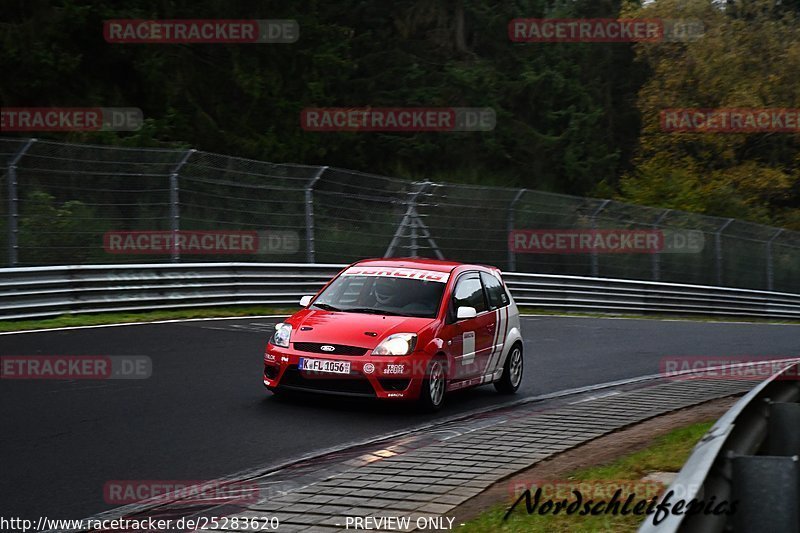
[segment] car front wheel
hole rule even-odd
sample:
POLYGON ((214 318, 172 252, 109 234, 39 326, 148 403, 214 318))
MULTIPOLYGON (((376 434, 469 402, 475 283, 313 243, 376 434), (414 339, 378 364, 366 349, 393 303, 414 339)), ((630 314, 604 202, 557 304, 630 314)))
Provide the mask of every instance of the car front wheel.
POLYGON ((444 358, 440 357, 436 357, 430 363, 420 391, 419 404, 422 410, 430 412, 439 410, 443 404, 446 390, 447 382, 446 364, 444 358))
POLYGON ((524 367, 523 349, 521 343, 516 343, 512 348, 506 360, 500 380, 494 383, 496 390, 503 394, 515 394, 521 384, 524 367))

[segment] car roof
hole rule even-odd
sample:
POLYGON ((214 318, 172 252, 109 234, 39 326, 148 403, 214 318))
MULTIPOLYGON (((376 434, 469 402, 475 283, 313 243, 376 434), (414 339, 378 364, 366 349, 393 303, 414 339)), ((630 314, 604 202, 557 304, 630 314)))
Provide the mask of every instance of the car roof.
POLYGON ((462 266, 470 268, 489 269, 495 268, 483 265, 474 265, 451 261, 423 258, 375 258, 373 259, 367 259, 356 262, 354 265, 364 266, 389 267, 418 268, 441 272, 451 272, 456 268, 462 266))

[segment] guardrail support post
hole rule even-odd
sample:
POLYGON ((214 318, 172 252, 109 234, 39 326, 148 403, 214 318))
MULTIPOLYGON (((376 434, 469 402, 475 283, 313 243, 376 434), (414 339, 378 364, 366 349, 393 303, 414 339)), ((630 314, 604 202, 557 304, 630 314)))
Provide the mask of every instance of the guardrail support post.
POLYGON ((767 453, 774 456, 789 456, 800 455, 800 410, 800 403, 790 403, 776 402, 769 406, 767 453))
POLYGON ((27 142, 14 156, 8 168, 8 222, 7 226, 8 238, 8 260, 9 266, 16 266, 18 263, 18 205, 19 201, 18 194, 18 186, 16 169, 19 161, 37 139, 31 138, 27 142))
POLYGON ((783 228, 777 230, 775 234, 766 242, 766 266, 767 288, 768 291, 774 291, 774 278, 773 255, 773 241, 783 233, 783 228))
POLYGON ((506 238, 508 250, 507 263, 509 273, 516 271, 516 256, 510 238, 511 233, 514 229, 515 221, 515 206, 527 190, 523 188, 518 191, 516 195, 510 203, 507 218, 507 233, 506 238))
POLYGON ((715 234, 716 262, 716 282, 717 286, 723 286, 722 282, 723 278, 722 261, 723 263, 722 242, 722 232, 735 220, 729 217, 717 231, 715 234))
POLYGON ((177 239, 180 228, 179 188, 179 184, 178 179, 180 170, 186 163, 192 154, 197 151, 194 149, 189 149, 178 163, 173 169, 169 177, 170 195, 170 228, 173 235, 173 243, 171 255, 171 262, 180 262, 180 250, 177 244, 177 239))
MULTIPOLYGON (((601 205, 592 213, 591 218, 591 226, 592 230, 597 230, 597 225, 596 220, 600 212, 612 201, 607 199, 603 201, 601 205)), ((599 263, 597 253, 594 249, 591 254, 591 277, 599 277, 599 263)))
MULTIPOLYGON (((657 250, 652 257, 652 281, 660 281, 660 266, 661 250, 657 250)), ((658 219, 654 222, 654 227, 656 230, 660 229, 660 225, 663 221, 666 216, 673 210, 667 209, 659 215, 658 219)), ((664 243, 663 236, 663 231, 662 233, 662 238, 661 242, 664 243)))
POLYGON ((739 456, 732 459, 732 501, 738 501, 737 511, 731 517, 734 527, 733 532, 772 531, 790 533, 800 533, 800 467, 797 456, 787 457, 763 456, 739 456))
POLYGON ((304 194, 306 237, 306 262, 311 263, 315 262, 314 218, 313 199, 313 189, 315 185, 323 175, 328 168, 328 165, 320 168, 317 172, 311 179, 305 188, 304 194))

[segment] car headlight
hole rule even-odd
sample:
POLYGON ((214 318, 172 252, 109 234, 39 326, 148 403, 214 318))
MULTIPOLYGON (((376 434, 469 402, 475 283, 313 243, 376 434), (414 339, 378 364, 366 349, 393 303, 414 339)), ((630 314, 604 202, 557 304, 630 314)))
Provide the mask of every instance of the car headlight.
POLYGON ((415 347, 417 340, 417 335, 410 333, 398 333, 387 336, 372 352, 373 355, 384 355, 395 356, 406 355, 412 353, 415 347))
POLYGON ((291 325, 284 323, 278 323, 275 327, 275 332, 270 342, 274 345, 286 348, 288 348, 292 329, 291 325))

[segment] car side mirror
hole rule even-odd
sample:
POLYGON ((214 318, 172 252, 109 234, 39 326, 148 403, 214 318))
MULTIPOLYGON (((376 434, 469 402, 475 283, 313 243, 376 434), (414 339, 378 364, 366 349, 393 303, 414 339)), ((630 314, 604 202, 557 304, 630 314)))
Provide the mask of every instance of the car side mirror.
POLYGON ((300 306, 305 308, 306 307, 310 304, 312 299, 314 297, 310 295, 306 295, 301 297, 300 302, 300 306))
POLYGON ((463 307, 458 307, 457 312, 457 320, 470 319, 476 317, 477 313, 476 309, 474 307, 462 306, 463 307))

